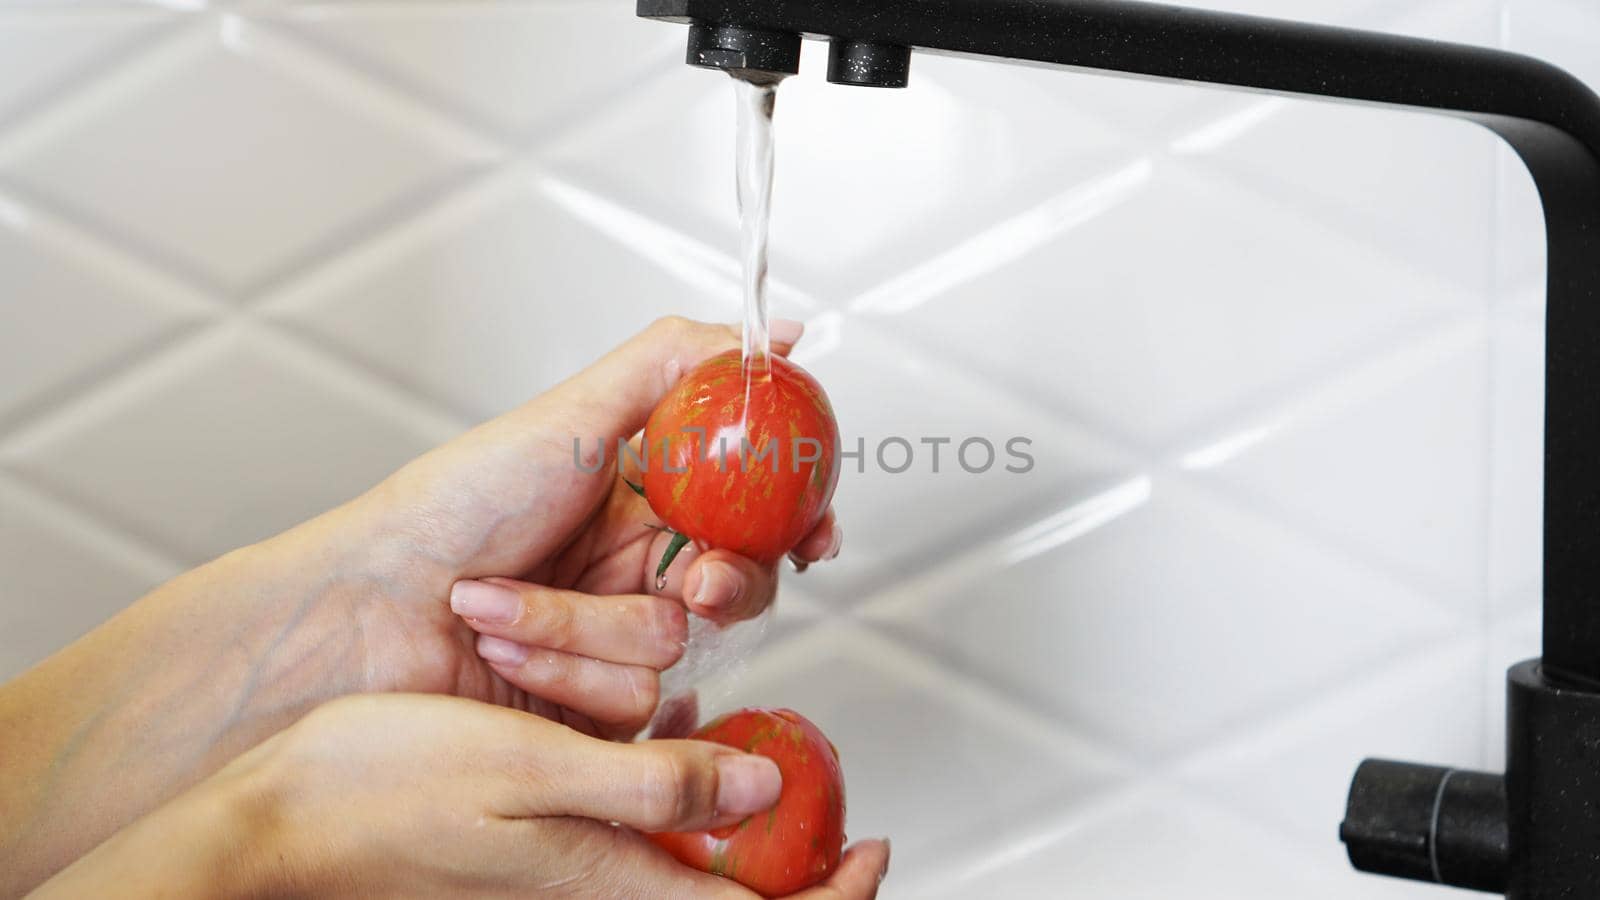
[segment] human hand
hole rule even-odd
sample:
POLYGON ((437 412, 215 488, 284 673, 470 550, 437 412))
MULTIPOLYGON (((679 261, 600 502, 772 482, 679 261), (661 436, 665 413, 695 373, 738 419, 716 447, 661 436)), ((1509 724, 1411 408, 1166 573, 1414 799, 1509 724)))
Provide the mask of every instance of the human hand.
MULTIPOLYGON (((570 381, 415 461, 361 497, 268 540, 237 550, 171 580, 0 691, 0 758, 7 760, 0 795, 0 896, 26 890, 323 702, 349 694, 384 692, 452 694, 533 712, 612 739, 629 739, 657 706, 659 673, 680 655, 686 630, 684 606, 721 621, 752 616, 769 604, 777 571, 720 551, 686 551, 662 592, 654 590, 653 568, 664 543, 653 514, 608 465, 588 474, 573 463, 573 438, 602 442, 632 435, 683 371, 739 342, 732 328, 664 319, 570 381), (509 614, 499 621, 469 595, 492 596, 494 585, 513 588, 509 614), (470 620, 451 612, 452 587, 458 603, 470 620)), ((796 549, 796 558, 813 560, 837 553, 839 532, 829 517, 796 549)), ((785 353, 801 333, 795 323, 774 323, 775 350, 785 353)))
MULTIPOLYGON (((653 572, 669 539, 646 502, 627 487, 610 463, 589 474, 576 463, 574 439, 591 455, 599 442, 614 459, 617 440, 636 435, 655 406, 685 371, 740 342, 737 328, 664 318, 586 370, 527 404, 419 458, 338 514, 372 546, 365 560, 375 583, 370 589, 343 592, 350 622, 360 622, 366 689, 449 693, 534 711, 591 733, 626 739, 647 722, 659 698, 658 673, 679 659, 687 636, 684 608, 722 623, 749 618, 763 611, 774 597, 778 571, 725 551, 687 547, 658 591, 653 572)), ((837 555, 841 534, 831 512, 791 555, 804 564, 837 555)), ((774 352, 787 354, 803 330, 798 323, 777 321, 772 326, 774 352)))
MULTIPOLYGON (((699 830, 733 824, 776 803, 782 780, 772 761, 717 744, 677 740, 621 744, 595 739, 535 716, 458 698, 395 694, 348 697, 323 705, 172 802, 128 827, 42 887, 38 898, 86 896, 337 896, 752 898, 756 896, 729 880, 685 868, 634 831, 699 830)), ((888 861, 887 843, 869 840, 853 848, 827 882, 794 896, 808 900, 863 900, 874 896, 888 861)))

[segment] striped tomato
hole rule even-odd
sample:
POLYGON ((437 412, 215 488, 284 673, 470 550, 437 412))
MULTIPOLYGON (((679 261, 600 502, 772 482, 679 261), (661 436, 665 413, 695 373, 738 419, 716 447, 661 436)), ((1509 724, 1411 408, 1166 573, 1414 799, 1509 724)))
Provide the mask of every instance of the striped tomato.
POLYGON ((769 757, 778 765, 783 781, 779 802, 768 812, 755 814, 739 823, 709 832, 655 834, 648 837, 686 865, 733 879, 766 897, 787 896, 822 881, 839 865, 844 841, 845 802, 843 777, 836 749, 813 723, 791 710, 746 709, 718 718, 691 735, 691 739, 710 741, 769 757))
POLYGON ((652 413, 644 432, 642 491, 657 517, 681 536, 661 565, 663 573, 685 538, 762 562, 775 564, 819 524, 828 509, 839 475, 839 435, 831 404, 819 383, 798 365, 773 355, 766 373, 747 381, 740 352, 731 351, 709 359, 684 376, 652 413))

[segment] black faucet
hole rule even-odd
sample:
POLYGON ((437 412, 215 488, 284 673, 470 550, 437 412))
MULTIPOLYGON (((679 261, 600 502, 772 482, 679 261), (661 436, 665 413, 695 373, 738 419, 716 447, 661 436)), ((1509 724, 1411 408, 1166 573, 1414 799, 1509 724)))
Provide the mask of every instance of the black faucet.
POLYGON ((1492 892, 1517 900, 1600 899, 1600 99, 1574 76, 1536 59, 1483 48, 1123 0, 637 0, 638 15, 690 25, 688 63, 771 80, 796 73, 803 36, 830 39, 829 81, 882 88, 907 85, 912 48, 1436 111, 1473 120, 1497 133, 1517 151, 1534 178, 1545 210, 1548 248, 1543 574, 1543 655, 1508 670, 1508 768, 1505 776, 1377 760, 1365 761, 1355 775, 1340 836, 1360 870, 1492 892))

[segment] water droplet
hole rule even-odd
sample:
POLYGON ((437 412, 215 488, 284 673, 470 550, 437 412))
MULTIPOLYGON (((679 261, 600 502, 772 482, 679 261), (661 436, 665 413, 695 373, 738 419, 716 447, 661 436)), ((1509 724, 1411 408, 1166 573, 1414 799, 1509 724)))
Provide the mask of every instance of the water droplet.
POLYGON ((658 591, 663 591, 667 584, 668 579, 666 573, 662 573, 657 575, 655 582, 655 589, 658 591))

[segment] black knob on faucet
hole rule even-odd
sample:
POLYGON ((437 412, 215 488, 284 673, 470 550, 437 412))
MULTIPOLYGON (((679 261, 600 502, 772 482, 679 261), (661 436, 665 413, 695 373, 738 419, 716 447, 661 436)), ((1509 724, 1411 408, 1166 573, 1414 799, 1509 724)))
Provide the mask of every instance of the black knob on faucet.
POLYGON ((837 37, 831 40, 828 79, 831 83, 873 87, 902 88, 908 84, 911 49, 905 46, 837 37))
POLYGON ((1506 890, 1509 855, 1505 779, 1498 775, 1380 760, 1367 760, 1359 767, 1352 784, 1340 833, 1353 866, 1361 871, 1501 894, 1506 890))

